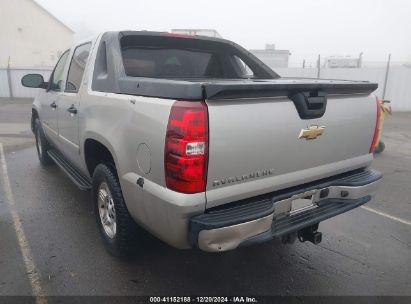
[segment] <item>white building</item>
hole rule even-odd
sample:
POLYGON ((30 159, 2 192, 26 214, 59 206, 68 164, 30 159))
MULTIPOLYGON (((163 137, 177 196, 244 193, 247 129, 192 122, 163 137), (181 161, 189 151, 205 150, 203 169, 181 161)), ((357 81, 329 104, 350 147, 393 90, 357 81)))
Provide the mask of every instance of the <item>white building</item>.
POLYGON ((218 38, 222 38, 222 36, 214 29, 172 29, 171 32, 180 34, 197 35, 212 37, 218 38))
POLYGON ((361 66, 362 57, 361 54, 358 58, 354 58, 350 56, 330 56, 332 57, 326 59, 325 63, 325 67, 328 68, 360 68, 361 66))
POLYGON ((73 43, 74 32, 37 3, 32 0, 0 0, 0 68, 4 68, 8 66, 11 68, 26 68, 53 67, 61 53, 73 43))
POLYGON ((265 49, 261 50, 251 50, 249 51, 266 64, 271 68, 284 68, 288 67, 289 57, 291 54, 289 50, 282 50, 276 49, 274 44, 266 44, 266 45, 265 49))

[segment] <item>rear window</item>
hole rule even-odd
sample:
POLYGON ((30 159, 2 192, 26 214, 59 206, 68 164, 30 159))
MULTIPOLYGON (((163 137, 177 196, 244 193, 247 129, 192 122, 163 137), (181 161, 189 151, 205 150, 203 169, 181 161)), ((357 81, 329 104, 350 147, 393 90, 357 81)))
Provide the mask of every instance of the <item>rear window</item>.
POLYGON ((242 53, 234 46, 225 42, 213 40, 194 38, 182 38, 164 35, 154 35, 152 36, 138 35, 123 36, 120 41, 123 63, 126 75, 134 77, 164 78, 167 79, 202 79, 206 78, 221 79, 268 78, 273 77, 260 67, 258 62, 242 53))
POLYGON ((130 48, 123 50, 123 62, 127 76, 142 77, 165 78, 224 78, 223 68, 220 61, 218 54, 196 50, 190 50, 171 48, 138 48, 130 48))

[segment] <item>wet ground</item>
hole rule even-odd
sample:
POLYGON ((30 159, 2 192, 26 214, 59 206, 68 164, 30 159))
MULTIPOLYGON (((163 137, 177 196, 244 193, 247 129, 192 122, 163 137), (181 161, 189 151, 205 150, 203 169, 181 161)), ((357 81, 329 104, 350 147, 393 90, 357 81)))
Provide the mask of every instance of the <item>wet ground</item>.
POLYGON ((368 209, 360 208, 321 223, 320 230, 323 234, 323 242, 316 246, 310 243, 296 243, 292 245, 284 245, 277 241, 221 254, 209 254, 194 250, 184 251, 174 249, 158 241, 151 242, 136 256, 122 259, 111 257, 104 249, 97 230, 88 193, 78 190, 58 167, 43 168, 38 161, 32 136, 29 130, 30 104, 24 101, 12 102, 0 101, 0 141, 4 147, 3 160, 0 170, 0 295, 28 295, 39 292, 48 295, 291 295, 411 295, 411 135, 411 113, 396 113, 387 119, 384 140, 387 146, 386 151, 376 157, 373 167, 385 173, 384 181, 373 201, 365 205, 368 209))

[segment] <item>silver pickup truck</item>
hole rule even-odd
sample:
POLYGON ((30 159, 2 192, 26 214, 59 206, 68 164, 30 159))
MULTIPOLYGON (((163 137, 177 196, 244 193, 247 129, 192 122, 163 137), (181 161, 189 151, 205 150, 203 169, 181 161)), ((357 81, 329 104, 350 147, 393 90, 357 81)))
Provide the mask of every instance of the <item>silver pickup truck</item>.
POLYGON ((80 189, 91 190, 97 223, 106 248, 114 255, 124 255, 140 245, 139 241, 146 230, 165 242, 178 248, 196 248, 211 252, 225 251, 278 238, 289 244, 297 239, 318 244, 322 236, 318 229, 320 222, 369 202, 382 177, 381 173, 370 168, 379 127, 379 107, 372 93, 377 87, 375 83, 337 80, 282 78, 245 49, 230 41, 214 38, 148 31, 104 32, 93 40, 80 43, 63 53, 47 83, 38 73, 23 76, 22 85, 41 89, 33 104, 31 126, 36 138, 37 152, 42 165, 56 163, 80 189))

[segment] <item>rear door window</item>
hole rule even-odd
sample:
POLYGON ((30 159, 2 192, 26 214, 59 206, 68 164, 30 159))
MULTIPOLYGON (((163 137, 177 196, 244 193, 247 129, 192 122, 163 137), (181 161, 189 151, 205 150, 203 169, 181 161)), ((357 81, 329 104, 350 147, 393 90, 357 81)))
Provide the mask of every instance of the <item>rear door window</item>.
POLYGON ((90 51, 91 47, 91 43, 87 43, 79 46, 75 49, 70 65, 67 78, 65 92, 77 93, 80 87, 84 73, 85 68, 90 51))

